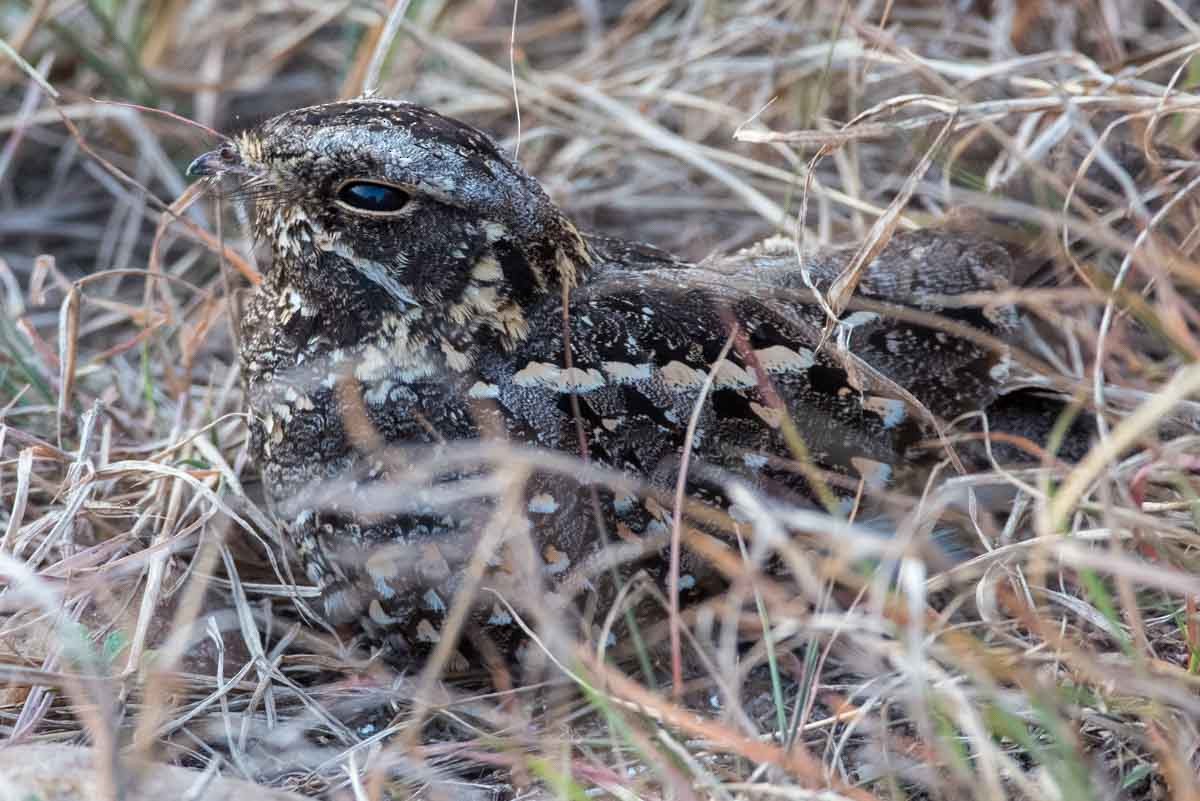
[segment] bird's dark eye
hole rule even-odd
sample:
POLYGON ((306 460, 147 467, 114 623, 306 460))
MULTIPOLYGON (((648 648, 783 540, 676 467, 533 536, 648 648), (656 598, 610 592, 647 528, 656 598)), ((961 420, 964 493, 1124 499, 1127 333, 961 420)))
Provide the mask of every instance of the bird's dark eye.
POLYGON ((409 195, 401 190, 388 185, 366 181, 352 181, 342 185, 338 191, 337 199, 348 206, 358 210, 377 213, 389 213, 398 211, 404 207, 409 199, 409 195))

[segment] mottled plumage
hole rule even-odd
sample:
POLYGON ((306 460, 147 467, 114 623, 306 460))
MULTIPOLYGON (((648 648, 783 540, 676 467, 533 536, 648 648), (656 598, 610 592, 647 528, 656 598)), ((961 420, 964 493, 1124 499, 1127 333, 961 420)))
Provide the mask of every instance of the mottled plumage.
MULTIPOLYGON (((254 200, 257 232, 271 244, 274 259, 242 322, 242 355, 253 439, 271 508, 302 554, 309 578, 323 587, 325 610, 335 622, 361 621, 403 655, 434 643, 470 555, 497 504, 487 465, 450 466, 414 482, 413 459, 387 446, 422 445, 449 455, 457 442, 490 435, 578 456, 582 431, 589 460, 673 491, 687 424, 702 385, 736 323, 739 334, 702 405, 689 470, 692 492, 719 504, 722 481, 736 476, 775 494, 809 497, 807 486, 783 460, 791 458, 780 427, 790 417, 820 467, 848 475, 886 476, 932 430, 905 400, 906 393, 944 421, 992 403, 1008 368, 1005 351, 888 316, 879 303, 938 313, 937 297, 1003 289, 1012 266, 998 245, 942 230, 898 233, 861 274, 856 297, 876 302, 872 310, 850 308, 832 328, 809 288, 827 290, 856 250, 821 250, 798 260, 791 241, 772 241, 730 257, 694 266, 647 246, 581 234, 530 177, 481 132, 416 105, 362 99, 287 112, 196 161, 193 173, 237 175, 242 197, 254 200)), ((491 555, 491 582, 540 575, 551 586, 584 569, 602 547, 590 487, 557 472, 533 471, 512 532, 529 531, 539 565, 511 549, 491 555)), ((599 488, 599 522, 617 542, 664 530, 669 512, 660 502, 599 488)), ((482 597, 466 633, 509 648, 520 639, 506 607, 491 594, 482 597)), ((1013 308, 943 310, 944 315, 1002 340, 1017 324, 1013 308)), ((689 556, 682 586, 698 591, 713 578, 689 556)), ((593 592, 604 582, 577 582, 593 592)))

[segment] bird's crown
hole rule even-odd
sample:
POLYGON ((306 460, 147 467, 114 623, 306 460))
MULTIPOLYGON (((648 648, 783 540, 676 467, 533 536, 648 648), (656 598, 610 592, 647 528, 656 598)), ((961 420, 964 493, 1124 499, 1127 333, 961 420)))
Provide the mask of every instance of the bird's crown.
POLYGON ((448 329, 458 327, 456 338, 481 329, 499 334, 508 345, 523 337, 522 306, 579 281, 591 261, 584 241, 536 182, 479 130, 415 104, 377 99, 360 99, 297 109, 278 115, 196 159, 188 170, 192 175, 235 176, 240 182, 232 197, 253 202, 256 232, 270 242, 275 261, 268 279, 287 285, 318 304, 326 297, 344 307, 390 312, 418 307, 448 329))

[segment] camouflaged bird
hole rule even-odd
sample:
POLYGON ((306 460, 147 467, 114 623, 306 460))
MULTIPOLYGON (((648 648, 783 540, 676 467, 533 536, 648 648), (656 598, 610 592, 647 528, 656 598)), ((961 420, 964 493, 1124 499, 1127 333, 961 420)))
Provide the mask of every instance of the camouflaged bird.
MULTIPOLYGON (((602 611, 612 598, 604 543, 652 542, 639 566, 661 579, 665 572, 663 542, 689 420, 699 405, 690 458, 688 493, 722 506, 722 488, 733 478, 780 497, 812 497, 791 460, 783 429, 793 424, 817 466, 850 477, 881 476, 910 459, 914 444, 930 436, 929 413, 943 420, 993 404, 1008 368, 1002 341, 1018 323, 1012 307, 941 309, 937 298, 1004 289, 1013 265, 999 245, 947 231, 898 232, 859 274, 855 298, 875 308, 844 311, 834 325, 812 292, 827 290, 856 256, 854 248, 797 254, 791 241, 775 240, 727 258, 694 266, 653 248, 580 232, 533 179, 480 131, 418 105, 367 98, 294 110, 271 119, 193 162, 191 174, 238 178, 237 197, 253 201, 256 232, 270 244, 274 258, 241 322, 241 351, 253 442, 271 509, 299 551, 331 621, 358 622, 402 657, 427 650, 441 638, 441 628, 476 547, 497 511, 503 467, 481 458, 454 461, 455 446, 493 436, 585 459, 641 482, 642 491, 611 488, 556 469, 532 466, 514 519, 504 519, 506 546, 486 555, 484 581, 463 636, 510 652, 522 639, 512 613, 539 614, 520 594, 533 581, 584 601, 590 592, 602 611), (888 315, 887 307, 939 314, 992 337, 991 344, 888 315)), ((694 594, 714 586, 716 572, 686 553, 680 587, 694 594)))

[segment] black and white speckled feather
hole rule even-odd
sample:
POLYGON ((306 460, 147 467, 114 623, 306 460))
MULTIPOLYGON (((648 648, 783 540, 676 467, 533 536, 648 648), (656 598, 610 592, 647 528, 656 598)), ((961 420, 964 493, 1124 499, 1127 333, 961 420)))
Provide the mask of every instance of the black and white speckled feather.
MULTIPOLYGON (((1007 355, 943 332, 892 319, 879 310, 846 312, 831 335, 787 241, 772 241, 725 259, 692 265, 649 247, 579 233, 533 180, 480 132, 421 107, 382 100, 359 100, 296 110, 276 117, 195 163, 195 173, 237 175, 275 258, 242 323, 242 354, 255 449, 273 510, 303 555, 310 578, 325 588, 325 611, 336 621, 363 620, 402 653, 433 643, 471 553, 494 507, 483 468, 441 471, 422 488, 407 487, 383 514, 354 499, 402 477, 403 466, 381 456, 383 446, 421 445, 443 449, 490 431, 518 442, 578 455, 582 429, 590 459, 669 490, 675 483, 687 421, 735 321, 743 337, 717 371, 694 437, 691 476, 698 494, 715 499, 721 476, 736 475, 773 492, 807 495, 804 480, 770 461, 789 453, 780 430, 784 414, 793 421, 819 466, 848 475, 902 464, 929 428, 888 385, 898 386, 944 420, 989 405, 1003 380, 1007 355), (375 182, 403 193, 402 209, 368 214, 338 201, 340 190, 353 180, 375 182), (320 486, 349 481, 349 495, 318 502, 320 486), (564 358, 564 330, 570 335, 571 364, 564 358)), ((929 231, 897 234, 861 276, 858 294, 885 303, 937 312, 929 298, 1005 288, 1012 265, 1003 248, 960 234, 929 231)), ((534 472, 525 491, 525 521, 542 564, 513 566, 497 553, 492 570, 520 577, 534 569, 551 585, 595 556, 600 548, 587 487, 560 475, 534 472)), ((662 505, 601 490, 601 521, 618 540, 662 528, 662 505)), ((483 632, 505 649, 518 639, 505 606, 481 602, 469 636, 483 632)), ((805 256, 807 280, 823 291, 852 259, 853 250, 822 250, 805 256)), ((1012 308, 953 311, 958 320, 1003 339, 1017 324, 1012 308)), ((703 566, 688 560, 685 586, 707 582, 703 566)))

